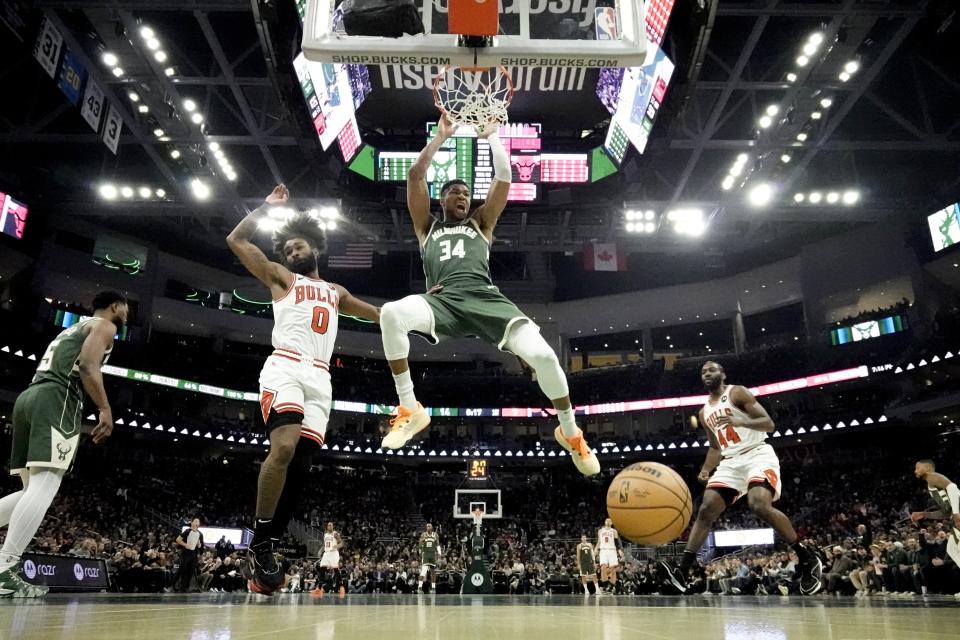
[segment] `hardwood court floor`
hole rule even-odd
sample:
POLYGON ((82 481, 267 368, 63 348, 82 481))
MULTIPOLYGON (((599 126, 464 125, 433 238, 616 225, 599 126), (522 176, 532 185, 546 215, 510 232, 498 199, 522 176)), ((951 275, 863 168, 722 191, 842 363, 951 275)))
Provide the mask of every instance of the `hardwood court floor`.
POLYGON ((649 639, 800 640, 895 639, 928 640, 960 637, 960 599, 949 597, 902 599, 739 597, 639 597, 527 596, 355 596, 312 599, 305 595, 283 595, 272 598, 253 595, 213 594, 180 595, 53 594, 39 601, 0 600, 0 639, 23 640, 245 640, 255 638, 282 640, 404 640, 634 640, 649 639))

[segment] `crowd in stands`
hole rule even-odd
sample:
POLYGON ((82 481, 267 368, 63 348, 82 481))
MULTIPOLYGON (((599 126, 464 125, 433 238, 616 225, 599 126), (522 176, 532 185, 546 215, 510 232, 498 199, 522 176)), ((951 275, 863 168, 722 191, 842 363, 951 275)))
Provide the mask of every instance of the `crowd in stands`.
MULTIPOLYGON (((922 484, 911 476, 914 458, 935 455, 947 476, 960 477, 958 442, 929 439, 904 448, 890 430, 870 434, 835 434, 823 443, 780 448, 785 485, 779 507, 795 521, 799 533, 823 551, 828 593, 954 593, 960 590, 960 573, 943 551, 950 529, 938 521, 912 525, 908 514, 928 506, 922 484)), ((86 442, 73 472, 68 476, 31 550, 107 559, 115 588, 125 592, 172 590, 179 553, 174 541, 185 521, 196 515, 211 526, 248 526, 257 472, 255 457, 243 453, 207 459, 157 442, 122 435, 100 448, 86 442)), ((342 584, 349 593, 409 593, 418 589, 420 564, 418 538, 428 520, 441 534, 436 591, 458 592, 467 565, 466 540, 472 522, 452 518, 453 492, 462 480, 462 468, 358 466, 329 462, 311 471, 309 489, 295 517, 315 537, 327 521, 334 522, 344 541, 341 557, 342 584)), ((503 493, 505 519, 486 521, 487 554, 498 593, 569 593, 581 590, 573 549, 581 533, 593 540, 605 514, 603 488, 619 468, 609 464, 599 479, 584 479, 565 467, 498 470, 497 482, 503 493)), ((751 549, 710 561, 703 572, 692 575, 695 588, 717 593, 793 593, 796 588, 795 559, 781 550, 751 549)), ((204 551, 192 589, 234 591, 246 589, 239 570, 243 552, 222 544, 204 551)), ((662 589, 649 551, 627 546, 627 559, 616 589, 618 593, 649 594, 662 589)), ((289 589, 308 591, 319 584, 313 559, 291 557, 289 589)), ((743 505, 735 504, 715 524, 720 530, 765 526, 743 505)), ((700 455, 669 460, 698 496, 702 492, 694 479, 701 462, 700 455)), ((287 538, 282 546, 293 549, 305 541, 287 538)), ((3 476, 3 493, 13 489, 13 481, 3 476)))

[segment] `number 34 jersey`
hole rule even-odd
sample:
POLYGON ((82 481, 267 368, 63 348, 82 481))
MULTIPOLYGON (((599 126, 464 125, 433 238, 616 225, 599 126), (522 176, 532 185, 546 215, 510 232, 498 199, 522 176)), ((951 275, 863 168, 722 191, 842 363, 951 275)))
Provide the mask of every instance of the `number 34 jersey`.
POLYGON ((462 222, 434 221, 421 248, 421 255, 428 288, 438 284, 446 286, 454 283, 492 285, 489 267, 489 244, 475 219, 469 218, 462 222))
POLYGON ((766 441, 766 433, 754 429, 738 428, 729 424, 719 424, 720 417, 741 417, 747 419, 751 417, 734 405, 730 397, 734 387, 729 385, 717 403, 712 403, 709 399, 704 405, 702 410, 706 428, 714 434, 720 444, 723 457, 727 458, 758 446, 766 441))
POLYGON ((339 295, 334 285, 322 280, 315 280, 296 273, 294 280, 287 292, 280 298, 273 301, 274 327, 272 333, 272 345, 278 352, 293 354, 301 358, 328 365, 333 352, 338 328, 339 295))

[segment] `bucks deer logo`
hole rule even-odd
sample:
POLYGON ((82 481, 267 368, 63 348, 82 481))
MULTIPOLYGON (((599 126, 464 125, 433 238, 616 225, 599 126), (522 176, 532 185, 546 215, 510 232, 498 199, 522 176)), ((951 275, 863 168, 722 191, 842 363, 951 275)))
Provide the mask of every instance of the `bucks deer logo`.
POLYGON ((58 457, 59 461, 65 461, 68 454, 72 451, 72 447, 68 446, 64 449, 62 443, 57 443, 56 446, 59 455, 58 457))

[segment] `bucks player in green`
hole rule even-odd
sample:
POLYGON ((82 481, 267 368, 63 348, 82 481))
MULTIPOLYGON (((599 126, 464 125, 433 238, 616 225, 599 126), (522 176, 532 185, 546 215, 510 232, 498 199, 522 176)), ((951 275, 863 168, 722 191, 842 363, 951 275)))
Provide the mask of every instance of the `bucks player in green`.
POLYGON ((436 569, 439 550, 439 539, 437 534, 433 529, 432 524, 428 523, 425 532, 421 534, 419 545, 421 556, 421 568, 419 580, 419 588, 420 592, 424 592, 425 581, 429 578, 431 585, 431 593, 436 593, 436 569))
POLYGON ((30 585, 15 572, 22 555, 38 529, 59 488, 63 476, 72 463, 79 441, 84 390, 99 409, 99 421, 91 433, 93 441, 98 444, 111 435, 113 424, 111 409, 104 389, 101 368, 112 350, 115 334, 127 321, 128 307, 125 297, 118 293, 107 291, 97 295, 93 300, 94 316, 65 329, 48 345, 30 385, 16 400, 13 411, 13 432, 11 456, 11 474, 20 476, 24 489, 0 499, 0 527, 9 525, 0 556, 0 597, 38 597, 47 593, 47 588, 30 585))
POLYGON ((930 499, 934 505, 934 509, 922 512, 915 512, 911 514, 911 518, 915 523, 924 520, 947 520, 950 524, 946 551, 953 560, 956 566, 960 568, 960 488, 946 476, 935 471, 935 463, 931 460, 926 459, 915 462, 915 476, 919 479, 925 481, 930 499))
POLYGON ((539 386, 556 408, 560 424, 555 431, 555 438, 569 453, 579 471, 587 476, 599 473, 600 464, 575 422, 567 382, 556 355, 540 334, 538 326, 504 296, 492 282, 489 269, 489 254, 496 224, 507 203, 511 180, 510 161, 494 126, 479 134, 489 142, 495 177, 483 205, 471 210, 471 189, 463 180, 450 180, 441 187, 440 196, 443 217, 439 220, 433 218, 426 176, 431 162, 441 145, 456 132, 457 126, 443 116, 438 126, 438 134, 423 150, 408 174, 407 189, 408 207, 420 246, 429 291, 422 295, 414 295, 383 305, 381 312, 381 328, 385 355, 392 371, 400 402, 388 433, 382 443, 383 448, 398 449, 429 425, 431 419, 416 397, 407 359, 410 347, 408 333, 415 332, 435 343, 452 338, 477 337, 518 356, 534 370, 539 386))
POLYGON ((588 581, 594 583, 594 590, 597 595, 601 595, 596 581, 597 577, 596 573, 595 552, 594 546, 588 541, 588 537, 585 534, 581 536, 581 540, 576 549, 576 559, 578 570, 582 583, 585 597, 589 595, 588 581))

